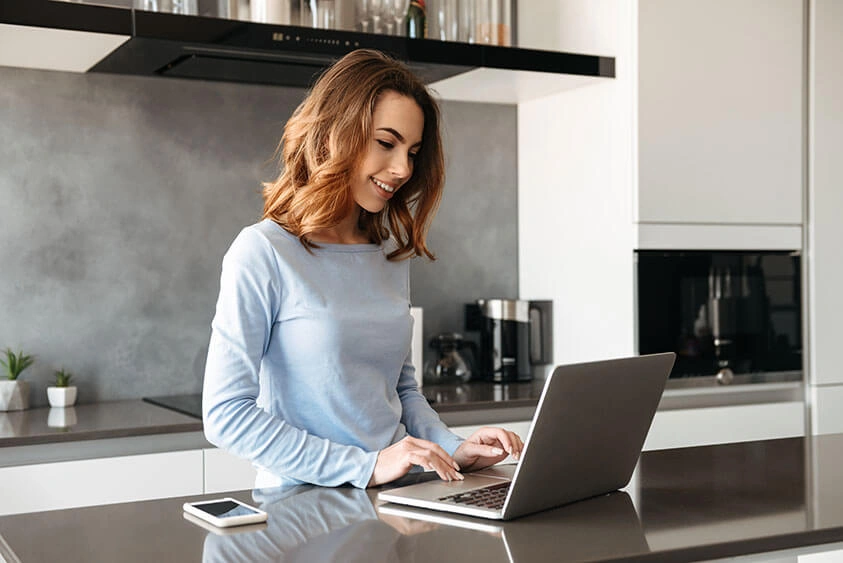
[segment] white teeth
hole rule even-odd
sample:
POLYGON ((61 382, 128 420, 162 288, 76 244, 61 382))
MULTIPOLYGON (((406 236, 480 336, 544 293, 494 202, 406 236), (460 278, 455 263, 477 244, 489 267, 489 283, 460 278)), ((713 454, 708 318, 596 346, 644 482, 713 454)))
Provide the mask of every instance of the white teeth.
POLYGON ((396 190, 394 188, 384 183, 373 177, 372 176, 372 181, 381 188, 386 191, 390 193, 392 193, 396 190))

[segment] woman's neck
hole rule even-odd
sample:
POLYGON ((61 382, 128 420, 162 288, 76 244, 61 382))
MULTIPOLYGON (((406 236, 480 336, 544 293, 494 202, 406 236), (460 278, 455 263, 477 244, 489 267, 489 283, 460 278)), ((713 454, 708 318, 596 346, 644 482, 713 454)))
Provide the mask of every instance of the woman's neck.
POLYGON ((338 224, 333 227, 317 230, 307 236, 313 243, 340 244, 365 244, 371 242, 366 234, 359 227, 359 218, 357 213, 352 213, 338 224))

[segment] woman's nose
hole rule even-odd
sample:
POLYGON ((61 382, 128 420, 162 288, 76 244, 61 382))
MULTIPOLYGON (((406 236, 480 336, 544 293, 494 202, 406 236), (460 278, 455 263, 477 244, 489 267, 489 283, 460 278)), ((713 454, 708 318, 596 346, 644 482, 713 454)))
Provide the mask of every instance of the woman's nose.
POLYGON ((394 177, 403 181, 409 178, 412 171, 412 163, 410 157, 407 155, 398 155, 391 161, 390 171, 394 177))

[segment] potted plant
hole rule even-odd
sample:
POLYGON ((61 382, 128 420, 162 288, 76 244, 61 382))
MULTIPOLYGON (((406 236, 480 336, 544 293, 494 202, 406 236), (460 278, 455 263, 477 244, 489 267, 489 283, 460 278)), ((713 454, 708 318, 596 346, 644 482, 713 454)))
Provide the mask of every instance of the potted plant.
POLYGON ((61 408, 71 406, 75 403, 77 395, 77 387, 69 385, 73 375, 62 368, 55 372, 55 385, 47 388, 48 399, 51 407, 59 407, 61 408))
POLYGON ((4 350, 5 359, 0 358, 0 362, 5 370, 5 379, 0 379, 0 411, 8 411, 23 410, 29 407, 29 384, 18 380, 20 374, 34 362, 34 357, 27 355, 20 351, 16 354, 8 348, 4 350))

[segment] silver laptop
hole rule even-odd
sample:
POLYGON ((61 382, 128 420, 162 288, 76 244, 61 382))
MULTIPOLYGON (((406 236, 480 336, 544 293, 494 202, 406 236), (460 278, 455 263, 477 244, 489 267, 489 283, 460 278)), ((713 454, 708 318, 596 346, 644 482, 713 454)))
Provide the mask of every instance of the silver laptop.
POLYGON ((465 475, 465 480, 449 482, 436 480, 381 491, 377 497, 383 501, 486 518, 507 520, 620 489, 630 480, 675 359, 675 353, 658 354, 560 366, 547 378, 518 464, 499 465, 465 475))

